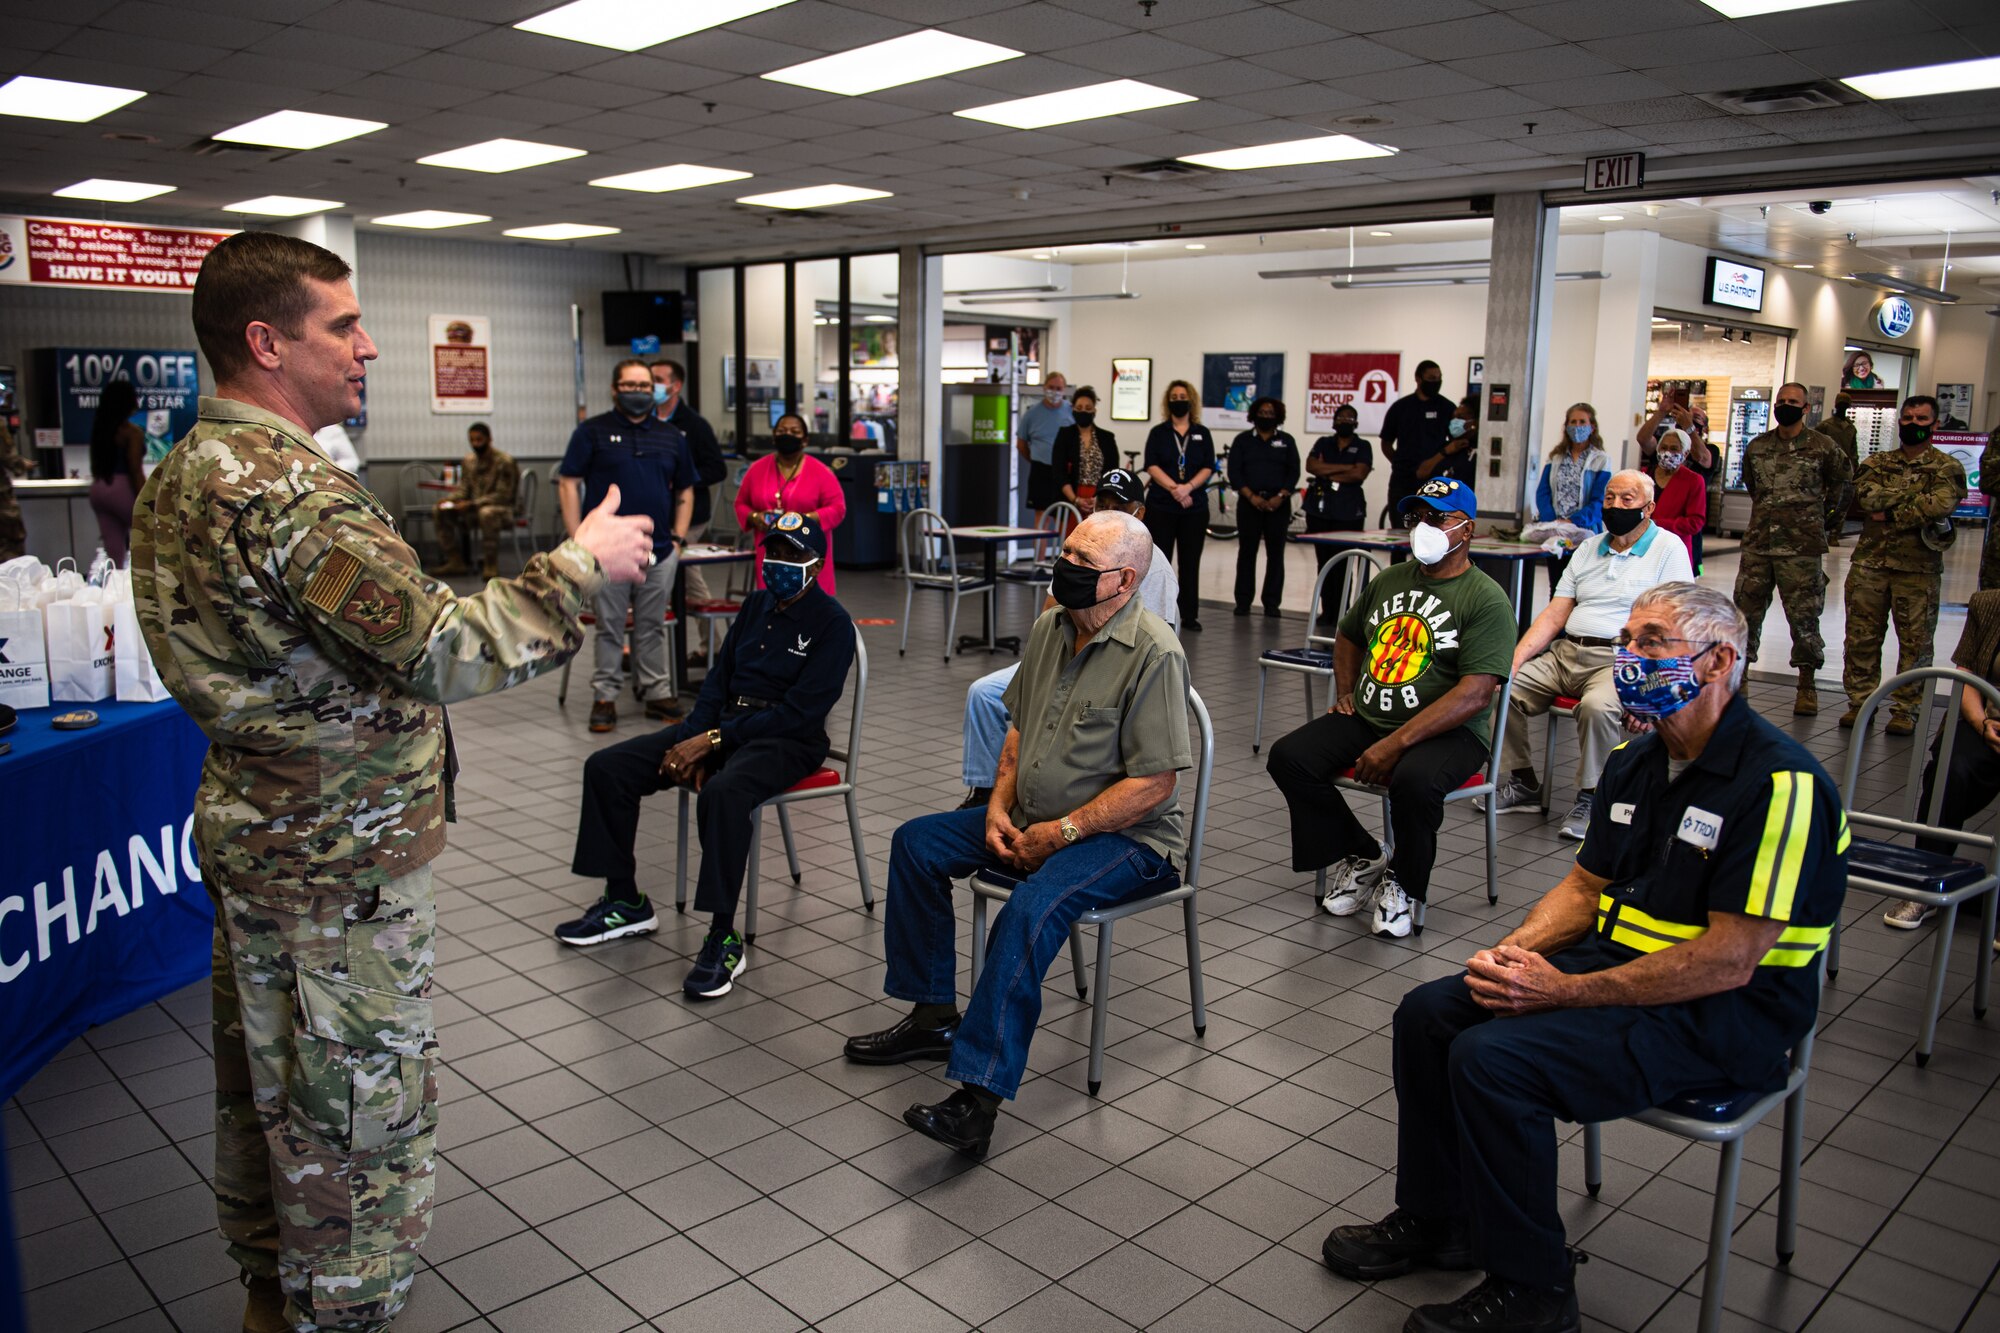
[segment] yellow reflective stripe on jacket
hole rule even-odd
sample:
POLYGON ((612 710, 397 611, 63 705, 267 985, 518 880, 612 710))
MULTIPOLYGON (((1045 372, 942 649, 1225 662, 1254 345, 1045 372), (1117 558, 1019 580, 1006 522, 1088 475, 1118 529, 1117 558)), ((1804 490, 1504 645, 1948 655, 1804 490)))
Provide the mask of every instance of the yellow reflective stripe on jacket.
MULTIPOLYGON (((1628 904, 1618 904, 1608 895, 1600 895, 1597 918, 1598 933, 1611 940, 1644 953, 1656 952, 1699 937, 1706 933, 1707 927, 1663 920, 1652 916, 1628 904)), ((1831 934, 1832 926, 1793 926, 1784 928, 1775 944, 1759 961, 1760 966, 1800 967, 1809 964, 1827 944, 1831 934)))
POLYGON ((1780 771, 1772 773, 1772 795, 1753 868, 1745 910, 1748 914, 1782 921, 1790 918, 1810 828, 1815 779, 1811 773, 1800 771, 1780 771))
POLYGON ((1844 853, 1848 851, 1851 843, 1851 835, 1844 809, 1839 814, 1838 834, 1835 849, 1837 853, 1844 853))

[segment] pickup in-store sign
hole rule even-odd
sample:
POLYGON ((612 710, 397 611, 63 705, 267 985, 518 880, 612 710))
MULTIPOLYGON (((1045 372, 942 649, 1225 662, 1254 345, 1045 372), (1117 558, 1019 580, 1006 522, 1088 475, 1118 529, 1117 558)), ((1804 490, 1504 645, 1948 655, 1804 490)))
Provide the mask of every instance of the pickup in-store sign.
POLYGON ((1588 192, 1612 191, 1636 188, 1644 184, 1645 155, 1639 152, 1587 157, 1584 189, 1588 192))

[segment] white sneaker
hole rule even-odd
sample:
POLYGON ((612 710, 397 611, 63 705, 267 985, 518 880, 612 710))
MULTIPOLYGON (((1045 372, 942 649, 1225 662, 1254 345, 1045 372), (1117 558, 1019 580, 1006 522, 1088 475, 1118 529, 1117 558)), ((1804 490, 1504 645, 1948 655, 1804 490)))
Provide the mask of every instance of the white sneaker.
POLYGON ((1387 864, 1386 857, 1374 860, 1358 857, 1347 857, 1330 867, 1326 892, 1321 901, 1321 907, 1331 915, 1343 917, 1355 914, 1372 900, 1378 883, 1383 877, 1387 864))
MULTIPOLYGON (((1938 909, 1925 904, 1909 901, 1898 902, 1884 914, 1884 924, 1895 929, 1913 930, 1925 923, 1938 909)), ((1996 947, 2000 947, 2000 941, 1996 941, 1996 947)))
POLYGON ((1475 802, 1475 807, 1483 814, 1486 809, 1486 801, 1497 798, 1497 812, 1502 814, 1511 813, 1540 813, 1540 784, 1531 784, 1510 773, 1501 783, 1493 797, 1480 797, 1475 802))
POLYGON ((1560 835, 1567 840, 1581 841, 1586 837, 1593 803, 1593 793, 1586 792, 1580 794, 1576 802, 1560 826, 1560 835))
POLYGON ((1413 902, 1401 888, 1393 873, 1384 876, 1375 893, 1371 929, 1375 934, 1403 938, 1411 934, 1415 926, 1413 902))

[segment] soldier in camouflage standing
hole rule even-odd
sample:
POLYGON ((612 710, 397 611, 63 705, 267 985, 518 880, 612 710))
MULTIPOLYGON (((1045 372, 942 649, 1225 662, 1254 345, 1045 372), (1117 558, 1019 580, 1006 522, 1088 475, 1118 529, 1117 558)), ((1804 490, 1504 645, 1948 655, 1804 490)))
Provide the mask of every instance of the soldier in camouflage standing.
MULTIPOLYGON (((1865 460, 1855 478, 1853 490, 1865 517, 1846 583, 1847 624, 1843 683, 1849 703, 1839 725, 1852 728, 1862 706, 1881 680, 1881 653, 1892 613, 1899 642, 1897 673, 1931 665, 1939 609, 1944 550, 1956 536, 1949 517, 1968 493, 1961 463, 1929 443, 1939 420, 1939 404, 1930 396, 1912 396, 1900 407, 1899 449, 1877 453, 1865 460)), ((1895 692, 1887 731, 1894 735, 1912 735, 1922 690, 1913 684, 1895 692)))
POLYGON ((406 1300, 429 1221, 437 1117, 432 979, 435 915, 430 862, 444 849, 453 778, 444 703, 504 688, 563 663, 583 641, 578 615, 604 578, 635 581, 652 548, 648 521, 618 516, 616 492, 556 551, 532 558, 521 576, 464 599, 424 575, 378 500, 318 451, 312 432, 356 413, 373 343, 362 329, 346 263, 322 248, 274 233, 239 232, 207 255, 191 298, 194 330, 218 382, 194 429, 153 472, 136 505, 132 553, 135 602, 148 649, 170 691, 212 740, 196 796, 195 827, 203 881, 215 903, 214 1050, 218 1086, 215 1185, 221 1230, 249 1288, 243 1326, 250 1333, 384 1330, 406 1300))
POLYGON ((431 571, 443 577, 471 573, 461 556, 466 527, 476 524, 482 534, 482 578, 497 578, 501 530, 513 522, 521 479, 519 466, 513 457, 493 447, 491 429, 484 422, 471 425, 467 432, 470 452, 463 458, 458 489, 436 506, 435 519, 444 562, 431 571))
MULTIPOLYGON (((1851 397, 1843 392, 1835 396, 1833 414, 1817 424, 1815 429, 1833 441, 1843 451, 1851 475, 1859 466, 1857 429, 1848 414, 1851 409, 1851 397)), ((1842 487, 1829 508, 1827 518, 1827 537, 1830 548, 1840 546, 1853 496, 1852 482, 1842 487)))
MULTIPOLYGON (((1988 518, 1979 571, 1978 589, 1982 591, 2000 587, 2000 540, 1995 540, 1994 529, 1996 520, 2000 520, 2000 505, 1989 499, 1988 518)), ((1980 489, 1991 498, 1993 491, 1987 488, 2000 489, 2000 427, 1996 427, 1989 436, 1989 443, 1982 452, 1980 463, 1980 489)))
POLYGON ((1806 717, 1819 711, 1815 675, 1824 662, 1824 645, 1818 621, 1824 608, 1826 579, 1822 561, 1827 548, 1826 514, 1851 476, 1845 456, 1831 439, 1802 425, 1807 393, 1802 384, 1786 383, 1775 394, 1772 416, 1778 425, 1754 438, 1746 448, 1741 476, 1753 503, 1742 546, 1733 598, 1749 622, 1748 660, 1757 660, 1762 624, 1775 589, 1782 599, 1792 638, 1791 664, 1799 671, 1794 713, 1806 717))
POLYGON ((28 475, 34 465, 18 454, 12 434, 5 422, 0 420, 0 562, 25 555, 25 528, 13 485, 14 477, 28 475))

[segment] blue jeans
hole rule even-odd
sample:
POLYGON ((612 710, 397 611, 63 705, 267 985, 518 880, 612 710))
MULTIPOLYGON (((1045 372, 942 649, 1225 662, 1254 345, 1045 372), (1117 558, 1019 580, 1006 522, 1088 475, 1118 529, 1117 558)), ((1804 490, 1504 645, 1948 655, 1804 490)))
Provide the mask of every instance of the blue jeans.
MULTIPOLYGON (((1042 979, 1067 942, 1072 924, 1085 912, 1172 890, 1179 885, 1179 874, 1167 860, 1123 834, 1095 834, 1054 854, 1034 873, 1021 881, 991 924, 986 960, 955 1039, 946 1077, 1010 1099, 1016 1096, 1040 1012, 1042 979)), ((985 811, 977 809, 934 814, 905 822, 893 837, 886 908, 887 995, 911 1003, 956 1003, 956 963, 953 882, 981 869, 1005 869, 985 848, 985 811)))
POLYGON ((964 785, 971 788, 991 788, 995 783, 998 764, 1011 718, 1002 700, 1006 688, 1019 668, 1018 663, 976 679, 968 689, 964 719, 963 770, 964 785))

